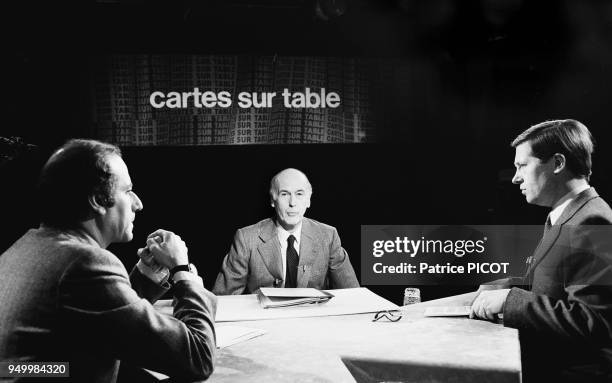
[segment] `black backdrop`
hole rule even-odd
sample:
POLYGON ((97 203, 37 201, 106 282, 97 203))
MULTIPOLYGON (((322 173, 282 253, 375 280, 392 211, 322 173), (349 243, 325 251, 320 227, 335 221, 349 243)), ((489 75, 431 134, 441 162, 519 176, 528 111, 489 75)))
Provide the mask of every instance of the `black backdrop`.
MULTIPOLYGON (((12 22, 6 62, 9 67, 4 93, 10 97, 3 104, 2 137, 17 136, 36 147, 24 151, 2 166, 3 227, 0 248, 6 249, 26 228, 37 225, 33 188, 38 170, 53 148, 71 137, 88 137, 91 115, 89 62, 99 54, 122 53, 275 54, 303 56, 383 57, 404 59, 408 75, 389 90, 392 102, 386 109, 389 129, 379 132, 380 142, 369 144, 333 144, 122 148, 138 193, 146 207, 136 218, 134 243, 115 245, 111 248, 129 267, 136 262, 134 251, 149 232, 161 227, 176 231, 188 242, 191 257, 204 275, 206 286, 210 288, 236 229, 264 218, 272 212, 267 191, 270 176, 286 167, 297 167, 309 175, 314 188, 312 206, 307 215, 337 227, 357 271, 360 263, 359 244, 360 224, 540 224, 546 214, 540 209, 526 205, 516 186, 511 185, 513 151, 508 145, 514 136, 532 124, 551 118, 578 118, 590 128, 598 142, 592 183, 609 202, 612 195, 609 85, 612 81, 612 7, 604 1, 378 1, 349 1, 345 14, 325 21, 315 16, 312 1, 245 1, 207 2, 133 1, 90 2, 80 6, 45 3, 10 4, 6 11, 12 22)), ((425 300, 474 287, 423 286, 425 300)), ((370 286, 395 302, 401 302, 402 286, 370 286)))

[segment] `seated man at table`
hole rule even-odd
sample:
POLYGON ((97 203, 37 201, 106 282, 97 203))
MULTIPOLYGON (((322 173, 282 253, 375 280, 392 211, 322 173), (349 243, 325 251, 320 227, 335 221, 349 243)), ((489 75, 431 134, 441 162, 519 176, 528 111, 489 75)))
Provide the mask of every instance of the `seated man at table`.
POLYGON ((528 129, 514 140, 516 173, 512 181, 519 186, 528 203, 553 208, 548 216, 541 242, 527 261, 527 272, 520 284, 527 288, 512 287, 481 291, 473 303, 471 316, 490 319, 502 312, 504 326, 517 328, 519 332, 525 382, 553 381, 558 382, 612 382, 612 221, 612 210, 589 184, 593 144, 590 132, 582 123, 574 120, 545 121, 528 129))
POLYGON ((311 287, 321 289, 330 289, 360 287, 349 258, 342 246, 336 229, 328 225, 303 217, 310 204, 312 188, 305 174, 296 169, 289 168, 280 172, 273 177, 270 184, 271 205, 275 210, 275 219, 269 218, 237 231, 232 245, 222 264, 222 268, 216 280, 213 290, 214 294, 223 295, 251 293, 261 287, 311 287))
POLYGON ((39 182, 41 227, 30 230, 12 245, 0 258, 0 361, 27 362, 68 362, 69 377, 61 381, 88 382, 116 382, 120 359, 133 367, 144 367, 162 372, 176 378, 193 380, 206 378, 212 373, 215 348, 214 318, 217 298, 203 287, 202 279, 189 269, 187 247, 180 237, 168 231, 158 229, 148 237, 147 246, 137 250, 141 259, 129 276, 122 262, 106 249, 111 243, 132 241, 133 235, 133 220, 144 205, 133 190, 128 170, 118 147, 93 140, 71 140, 51 156, 42 170, 39 182), (152 305, 170 286, 165 280, 168 269, 175 302, 174 317, 159 314, 152 305))

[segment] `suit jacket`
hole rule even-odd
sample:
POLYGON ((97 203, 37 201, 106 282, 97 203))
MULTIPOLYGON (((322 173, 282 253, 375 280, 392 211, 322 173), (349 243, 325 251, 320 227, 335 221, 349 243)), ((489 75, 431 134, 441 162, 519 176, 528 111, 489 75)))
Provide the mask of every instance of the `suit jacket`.
MULTIPOLYGON (((276 227, 273 219, 265 219, 255 224, 238 230, 235 235, 233 244, 224 259, 213 289, 214 293, 220 295, 251 293, 261 287, 280 287, 283 276, 283 267, 276 227)), ((335 228, 308 218, 303 218, 301 233, 297 279, 297 287, 311 287, 319 289, 360 287, 347 253, 341 246, 340 238, 335 228)))
POLYGON ((608 205, 591 187, 581 193, 568 205, 555 225, 545 233, 534 254, 523 283, 529 290, 513 287, 508 295, 503 309, 504 325, 519 329, 526 377, 537 381, 544 378, 554 381, 580 379, 589 376, 589 381, 610 381, 612 368, 612 225, 612 211, 608 205), (551 372, 558 372, 558 376, 552 376, 551 372))
POLYGON ((177 378, 200 379, 208 377, 212 371, 215 348, 214 316, 217 298, 194 281, 179 281, 172 290, 175 300, 174 317, 160 314, 151 305, 165 290, 134 269, 130 278, 134 287, 143 293, 144 299, 133 289, 125 267, 115 255, 99 247, 95 241, 86 235, 78 232, 65 232, 42 227, 30 230, 0 257, 0 361, 14 361, 69 362, 70 378, 52 381, 91 382, 115 382, 120 359, 132 365, 153 369, 177 378))

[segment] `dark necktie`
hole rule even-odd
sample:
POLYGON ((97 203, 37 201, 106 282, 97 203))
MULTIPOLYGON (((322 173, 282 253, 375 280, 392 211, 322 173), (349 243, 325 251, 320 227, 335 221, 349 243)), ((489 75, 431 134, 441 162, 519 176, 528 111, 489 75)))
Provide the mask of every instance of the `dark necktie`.
MULTIPOLYGON (((550 215, 549 213, 546 220, 542 237, 534 253, 538 251, 537 250, 541 245, 544 239, 544 238, 552 227, 552 223, 551 220, 550 215)), ((534 260, 534 255, 527 257, 526 261, 527 269, 528 271, 531 264, 534 260)))
POLYGON ((288 244, 286 252, 286 270, 285 287, 297 287, 297 270, 299 259, 297 252, 294 246, 294 243, 296 239, 293 235, 290 235, 287 240, 288 244))
MULTIPOLYGON (((538 248, 543 244, 544 238, 548 233, 552 227, 552 224, 550 214, 547 217, 544 228, 544 231, 539 243, 534 253, 537 252, 538 248)), ((531 265, 531 264, 534 260, 534 256, 532 255, 527 258, 526 262, 527 268, 526 270, 528 271, 531 265)), ((532 275, 531 273, 526 277, 528 278, 526 283, 530 286, 529 289, 531 289, 531 281, 532 275)))
POLYGON ((550 215, 550 213, 547 217, 546 223, 545 224, 544 235, 546 235, 551 228, 552 226, 550 215))

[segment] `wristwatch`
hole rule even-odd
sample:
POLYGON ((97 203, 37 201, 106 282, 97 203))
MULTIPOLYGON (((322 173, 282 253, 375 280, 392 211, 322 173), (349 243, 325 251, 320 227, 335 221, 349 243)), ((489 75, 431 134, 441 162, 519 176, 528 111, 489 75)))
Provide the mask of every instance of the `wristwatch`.
POLYGON ((174 284, 173 276, 178 272, 183 271, 189 272, 193 274, 196 274, 195 268, 190 262, 189 264, 183 265, 179 265, 169 270, 168 282, 171 284, 174 284))

